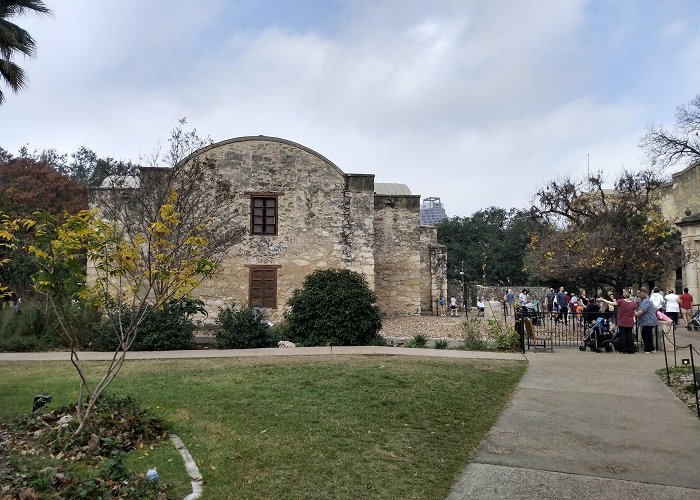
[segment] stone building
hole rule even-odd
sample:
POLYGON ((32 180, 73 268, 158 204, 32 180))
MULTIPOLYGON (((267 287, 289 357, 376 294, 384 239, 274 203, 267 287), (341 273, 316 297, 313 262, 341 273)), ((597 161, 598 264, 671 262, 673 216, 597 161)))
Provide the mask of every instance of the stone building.
POLYGON ((300 288, 305 277, 316 269, 343 268, 362 273, 378 297, 381 311, 386 315, 404 315, 432 311, 441 293, 446 293, 446 253, 444 247, 438 244, 436 229, 419 225, 419 195, 415 195, 403 184, 375 184, 374 175, 345 173, 329 160, 311 149, 285 139, 257 136, 226 140, 198 150, 178 165, 184 165, 196 158, 213 160, 220 173, 233 183, 237 208, 231 215, 231 223, 247 228, 243 240, 230 251, 217 275, 195 290, 194 295, 202 299, 213 318, 220 307, 234 303, 263 307, 274 322, 282 318, 285 305, 296 288, 300 288))
MULTIPOLYGON (((696 162, 686 168, 672 175, 671 181, 662 186, 662 196, 661 209, 663 214, 666 218, 675 222, 681 233, 683 245, 690 254, 696 256, 700 255, 700 162, 696 162)), ((673 288, 679 291, 684 287, 688 287, 696 302, 700 302, 700 264, 696 257, 663 281, 665 290, 673 288)))

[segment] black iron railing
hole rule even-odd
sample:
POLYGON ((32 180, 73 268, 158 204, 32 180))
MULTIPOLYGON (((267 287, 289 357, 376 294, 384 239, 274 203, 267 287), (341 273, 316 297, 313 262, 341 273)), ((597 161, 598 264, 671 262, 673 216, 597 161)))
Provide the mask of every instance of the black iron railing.
POLYGON ((522 318, 529 318, 536 330, 541 333, 552 334, 553 341, 553 345, 561 347, 566 346, 572 347, 580 345, 588 334, 598 318, 602 317, 608 319, 614 326, 615 318, 615 314, 609 312, 603 313, 597 312, 585 313, 575 313, 571 312, 563 313, 553 313, 538 311, 526 308, 520 308, 515 312, 516 327, 516 331, 520 332, 518 325, 522 318))
POLYGON ((681 358, 682 365, 689 366, 692 374, 693 384, 693 391, 695 398, 696 414, 700 419, 700 400, 698 392, 700 388, 698 384, 698 376, 695 364, 695 355, 700 355, 700 352, 690 343, 686 345, 677 345, 675 335, 675 325, 669 333, 662 335, 666 368, 667 384, 671 386, 670 371, 668 356, 666 348, 666 341, 673 346, 674 362, 674 367, 678 367, 677 360, 677 352, 687 350, 689 358, 681 358))

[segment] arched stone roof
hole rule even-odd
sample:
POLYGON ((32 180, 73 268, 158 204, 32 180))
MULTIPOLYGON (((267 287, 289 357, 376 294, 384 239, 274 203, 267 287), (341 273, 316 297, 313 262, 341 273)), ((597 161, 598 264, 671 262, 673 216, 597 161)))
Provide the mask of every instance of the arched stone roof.
POLYGON ((412 194, 409 188, 406 184, 396 183, 374 183, 374 190, 375 194, 380 195, 389 195, 393 196, 402 195, 412 195, 412 194))
POLYGON ((203 154, 218 147, 238 142, 257 141, 276 142, 288 145, 302 150, 318 158, 336 170, 340 174, 345 176, 345 173, 336 165, 328 159, 314 150, 295 142, 275 137, 259 135, 260 136, 247 136, 229 139, 211 144, 192 153, 178 163, 176 167, 184 164, 195 157, 203 154))

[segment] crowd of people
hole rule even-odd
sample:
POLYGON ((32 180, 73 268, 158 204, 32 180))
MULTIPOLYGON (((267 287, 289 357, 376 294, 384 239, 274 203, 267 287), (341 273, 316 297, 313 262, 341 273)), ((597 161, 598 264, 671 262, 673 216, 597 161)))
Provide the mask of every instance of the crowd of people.
MULTIPOLYGON (((678 326, 681 319, 687 329, 691 331, 693 297, 686 286, 680 296, 670 289, 666 294, 659 288, 654 288, 650 294, 647 287, 641 287, 635 294, 630 287, 622 291, 622 297, 616 298, 612 291, 604 292, 601 288, 593 295, 588 295, 586 290, 569 292, 563 286, 556 290, 550 287, 542 301, 525 287, 517 294, 510 288, 502 298, 503 312, 505 316, 512 315, 515 308, 528 315, 551 318, 556 324, 561 324, 565 327, 587 327, 601 317, 616 322, 621 338, 622 352, 632 353, 636 351, 634 344, 634 327, 639 327, 645 352, 655 352, 652 343, 653 328, 661 322, 678 326)), ((456 297, 452 296, 448 299, 441 295, 438 304, 438 316, 447 316, 448 303, 450 316, 459 316, 456 297)), ((477 315, 483 315, 487 304, 480 296, 477 301, 477 315)), ((468 308, 465 300, 464 307, 468 308)))
MULTIPOLYGON (((659 288, 654 288, 651 294, 646 287, 641 287, 634 295, 631 288, 623 290, 622 297, 616 298, 613 293, 600 290, 593 296, 588 296, 586 290, 570 293, 562 286, 557 290, 551 287, 545 295, 543 304, 536 298, 532 297, 528 289, 523 288, 514 304, 526 313, 536 311, 552 318, 555 323, 560 323, 566 327, 570 323, 586 326, 600 317, 614 320, 619 328, 621 343, 621 351, 627 353, 636 352, 633 335, 635 324, 640 328, 644 352, 654 352, 653 339, 653 329, 661 322, 678 326, 681 319, 687 329, 691 331, 693 297, 685 287, 681 295, 676 294, 673 289, 665 293, 659 288)), ((511 290, 503 298, 504 306, 515 300, 511 290)))

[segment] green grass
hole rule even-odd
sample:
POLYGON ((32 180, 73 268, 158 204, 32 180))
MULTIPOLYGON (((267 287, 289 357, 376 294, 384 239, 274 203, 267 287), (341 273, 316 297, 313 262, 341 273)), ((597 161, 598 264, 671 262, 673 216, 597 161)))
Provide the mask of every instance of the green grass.
MULTIPOLYGON (((359 356, 336 358, 301 358, 132 361, 111 387, 113 393, 131 394, 171 424, 172 430, 184 440, 204 476, 205 498, 443 498, 495 420, 527 366, 522 362, 409 359, 359 356)), ((76 398, 76 377, 69 363, 0 363, 0 421, 6 421, 30 409, 33 395, 46 391, 54 396, 54 406, 76 398)), ((130 465, 143 472, 155 462, 163 481, 177 484, 180 479, 174 477, 182 465, 166 451, 139 450, 130 457, 130 465)), ((89 364, 93 376, 100 364, 89 364)))

